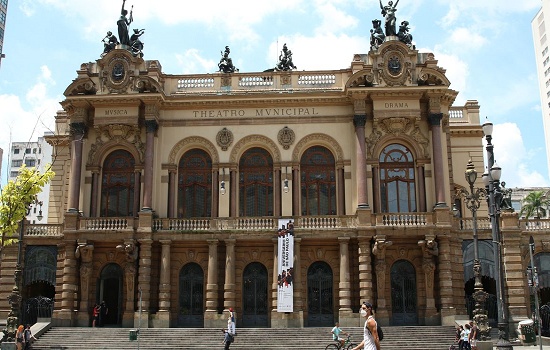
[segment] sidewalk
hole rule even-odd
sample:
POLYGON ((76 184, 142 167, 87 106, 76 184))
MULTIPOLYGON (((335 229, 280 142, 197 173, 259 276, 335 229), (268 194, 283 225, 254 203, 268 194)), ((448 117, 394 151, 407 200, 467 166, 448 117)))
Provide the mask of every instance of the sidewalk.
MULTIPOLYGON (((536 344, 537 345, 529 345, 531 346, 525 345, 521 345, 513 346, 513 349, 516 350, 538 350, 540 349, 540 345, 536 344)), ((550 345, 543 345, 542 349, 546 350, 550 350, 550 345)), ((495 346, 493 349, 497 349, 495 346)))

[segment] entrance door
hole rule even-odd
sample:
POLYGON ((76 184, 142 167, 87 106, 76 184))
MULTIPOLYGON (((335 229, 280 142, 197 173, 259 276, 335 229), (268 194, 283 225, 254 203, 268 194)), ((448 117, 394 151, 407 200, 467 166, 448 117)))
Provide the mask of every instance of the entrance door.
POLYGON ((180 288, 179 295, 178 327, 195 328, 202 328, 204 323, 204 307, 204 274, 202 269, 197 263, 188 263, 180 270, 179 283, 180 288))
POLYGON ((331 268, 326 262, 314 262, 308 270, 307 280, 308 286, 308 317, 307 319, 309 327, 328 327, 333 326, 334 317, 333 302, 333 277, 331 268))
POLYGON ((417 310, 417 299, 416 278, 414 266, 410 262, 403 260, 399 260, 391 267, 391 282, 392 314, 392 325, 415 325, 418 323, 417 310))
POLYGON ((54 304, 57 262, 57 246, 27 246, 25 254, 24 284, 22 306, 22 324, 33 324, 37 322, 38 318, 51 318, 54 304))
POLYGON ((108 310, 107 314, 103 316, 103 320, 102 325, 107 326, 120 325, 122 318, 122 283, 123 273, 122 269, 118 264, 110 263, 104 267, 100 275, 100 279, 98 285, 98 302, 104 301, 108 310))
POLYGON ((255 262, 248 265, 245 269, 243 275, 243 307, 242 326, 248 328, 253 328, 268 327, 268 276, 266 267, 263 264, 255 262))

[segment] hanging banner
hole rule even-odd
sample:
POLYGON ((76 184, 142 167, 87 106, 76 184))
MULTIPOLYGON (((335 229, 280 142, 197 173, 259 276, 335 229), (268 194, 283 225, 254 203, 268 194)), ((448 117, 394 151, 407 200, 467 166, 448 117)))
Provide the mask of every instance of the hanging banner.
POLYGON ((294 252, 294 228, 293 221, 289 219, 279 219, 278 230, 278 283, 277 306, 277 312, 293 312, 293 274, 294 252))

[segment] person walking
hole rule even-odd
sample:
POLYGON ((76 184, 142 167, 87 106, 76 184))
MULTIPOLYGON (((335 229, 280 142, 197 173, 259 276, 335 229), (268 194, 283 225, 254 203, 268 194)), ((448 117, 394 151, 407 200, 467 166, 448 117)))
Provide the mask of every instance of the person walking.
POLYGON ((223 330, 222 328, 222 332, 224 333, 224 338, 223 342, 224 346, 224 350, 230 350, 230 346, 234 340, 234 339, 233 335, 228 331, 230 330, 223 330))
POLYGON ((229 308, 228 323, 227 329, 228 333, 229 333, 234 336, 236 333, 236 315, 232 307, 229 308))
POLYGON ((33 335, 29 324, 27 324, 25 329, 24 332, 24 350, 29 350, 31 345, 31 342, 37 340, 33 335))
POLYGON ((364 336, 363 341, 356 347, 352 350, 358 350, 362 349, 367 350, 380 350, 380 342, 378 336, 377 327, 377 323, 374 317, 372 303, 364 302, 360 310, 360 315, 365 319, 364 332, 364 336))

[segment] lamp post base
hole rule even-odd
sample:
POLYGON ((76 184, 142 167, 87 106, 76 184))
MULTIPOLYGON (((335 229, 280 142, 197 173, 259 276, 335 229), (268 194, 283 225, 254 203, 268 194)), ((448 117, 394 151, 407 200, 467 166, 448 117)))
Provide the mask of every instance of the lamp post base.
POLYGON ((499 323, 498 326, 499 333, 499 337, 498 341, 496 345, 496 349, 503 350, 513 350, 513 346, 512 345, 507 338, 508 338, 508 334, 507 330, 508 324, 506 323, 499 323))

